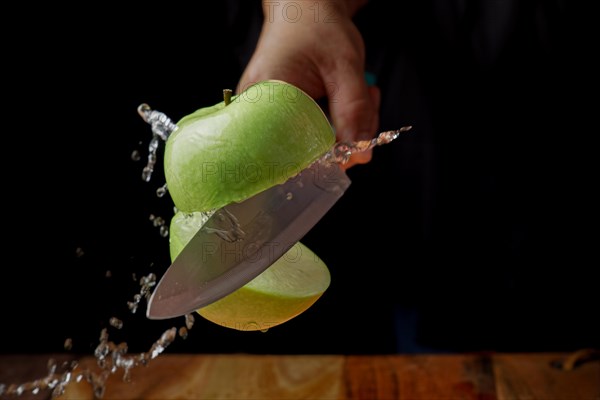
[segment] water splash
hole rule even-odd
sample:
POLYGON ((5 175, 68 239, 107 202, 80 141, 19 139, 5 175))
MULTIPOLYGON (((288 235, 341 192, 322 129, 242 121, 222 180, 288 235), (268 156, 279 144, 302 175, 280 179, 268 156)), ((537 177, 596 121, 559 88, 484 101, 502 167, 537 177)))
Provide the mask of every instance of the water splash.
POLYGON ((159 228, 159 233, 162 237, 166 237, 165 238, 169 236, 169 229, 164 225, 159 228))
POLYGON ((162 217, 158 216, 153 215, 155 214, 150 214, 149 219, 151 221, 152 221, 154 227, 159 227, 165 224, 165 220, 162 217))
POLYGON ((75 251, 75 256, 78 258, 80 258, 84 256, 85 254, 84 250, 80 247, 77 247, 75 251))
POLYGON ((129 310, 134 314, 136 313, 140 303, 144 299, 149 300, 153 288, 156 284, 156 276, 153 272, 140 279, 139 283, 140 287, 140 292, 134 295, 133 300, 128 302, 127 303, 129 310))
POLYGON ((127 302, 128 307, 132 314, 134 314, 136 313, 140 302, 142 298, 143 297, 139 294, 135 294, 137 295, 134 295, 133 301, 131 301, 127 302))
POLYGON ((191 314, 187 314, 183 317, 185 317, 185 324, 187 329, 190 330, 192 329, 195 322, 195 319, 193 315, 191 314))
POLYGON ((160 140, 166 141, 171 133, 177 129, 177 125, 171 121, 172 120, 163 113, 153 110, 146 104, 142 104, 137 108, 138 113, 144 121, 151 125, 151 129, 153 136, 149 143, 148 152, 148 158, 147 163, 142 172, 142 179, 147 182, 150 182, 157 159, 156 155, 159 145, 160 140))
POLYGON ((139 283, 141 288, 140 291, 140 295, 141 295, 147 299, 149 299, 151 295, 152 291, 152 289, 156 284, 157 278, 155 274, 153 273, 149 273, 148 275, 141 277, 139 283))
MULTIPOLYGON (((61 396, 70 382, 88 382, 91 386, 95 398, 103 398, 106 388, 106 382, 110 376, 122 370, 124 382, 131 379, 131 371, 138 366, 144 366, 164 352, 167 347, 179 336, 186 339, 194 324, 194 316, 188 313, 185 317, 185 326, 169 328, 155 341, 147 352, 132 355, 128 354, 128 346, 125 342, 117 344, 109 340, 109 333, 107 327, 101 331, 98 344, 94 351, 99 372, 88 369, 75 373, 78 361, 66 362, 59 366, 55 361, 49 359, 47 375, 43 378, 20 384, 7 385, 0 382, 0 395, 22 395, 26 393, 38 394, 43 390, 51 390, 52 399, 61 396)), ((156 161, 156 154, 161 140, 166 141, 168 137, 178 127, 164 114, 152 110, 146 104, 142 104, 137 110, 145 121, 151 125, 153 136, 149 144, 148 161, 142 172, 142 179, 148 183, 151 179, 156 161)), ((372 140, 338 144, 323 158, 331 163, 346 163, 353 153, 364 151, 379 145, 391 142, 402 132, 410 130, 411 126, 395 131, 384 132, 372 140)), ((244 236, 234 215, 223 212, 220 216, 221 225, 214 232, 228 241, 237 241, 244 236)), ((140 292, 133 296, 133 301, 126 302, 131 313, 136 312, 143 299, 148 300, 156 283, 156 275, 151 273, 139 279, 140 292)), ((164 219, 151 215, 150 219, 155 227, 160 227, 161 235, 169 236, 164 219)), ((108 323, 112 327, 120 330, 123 326, 122 321, 113 316, 108 323)), ((67 350, 72 347, 72 339, 66 339, 64 345, 67 350)), ((135 151, 131 155, 134 161, 141 159, 139 152, 135 151)), ((77 248, 76 255, 79 257, 83 256, 83 250, 77 248)), ((157 189, 158 198, 166 193, 166 185, 159 189, 164 188, 165 193, 161 195, 157 189)), ((211 216, 213 212, 202 215, 207 219, 211 216)), ((110 270, 105 275, 110 277, 110 270)))
POLYGON ((72 379, 72 372, 78 365, 77 361, 65 362, 59 365, 53 359, 49 359, 47 368, 48 372, 44 377, 32 381, 19 384, 12 384, 10 385, 0 384, 0 395, 16 396, 20 396, 26 393, 38 394, 42 391, 51 390, 52 397, 55 398, 63 394, 67 385, 72 379))
POLYGON ((209 227, 202 227, 208 233, 214 233, 224 240, 231 243, 242 240, 245 236, 245 232, 241 228, 241 226, 237 218, 230 212, 227 209, 223 208, 216 211, 216 217, 211 219, 213 226, 209 227))
POLYGON ((338 142, 323 158, 324 161, 332 163, 344 164, 348 162, 352 154, 353 154, 369 150, 377 146, 389 143, 397 138, 401 133, 406 132, 412 129, 412 126, 406 126, 397 130, 387 131, 380 133, 374 139, 351 142, 338 142))
POLYGON ((111 317, 109 321, 109 324, 117 329, 122 329, 123 327, 123 322, 119 319, 115 317, 111 317))
POLYGON ((141 155, 139 151, 137 150, 133 150, 131 154, 131 158, 132 160, 137 162, 137 161, 141 160, 141 155))
POLYGON ((187 339, 188 335, 188 329, 185 327, 180 327, 178 332, 179 336, 183 339, 187 339))
MULTIPOLYGON (((178 335, 183 338, 187 337, 194 324, 194 317, 186 314, 185 321, 185 326, 169 328, 155 341, 147 352, 136 354, 128 354, 128 345, 124 342, 118 344, 111 341, 107 327, 100 332, 99 341, 94 351, 98 370, 85 369, 81 371, 75 371, 79 364, 75 361, 59 365, 53 360, 48 361, 48 373, 42 378, 19 384, 8 384, 0 383, 0 396, 20 396, 27 393, 36 395, 50 389, 52 398, 56 398, 64 394, 67 385, 72 382, 87 382, 91 385, 94 397, 98 399, 104 396, 108 378, 119 371, 123 371, 123 381, 130 381, 131 371, 137 366, 146 365, 152 360, 156 358, 175 340, 178 335)), ((148 162, 141 173, 144 181, 150 181, 156 161, 156 154, 161 140, 166 141, 168 137, 177 127, 170 119, 163 114, 150 109, 147 105, 143 104, 137 110, 143 119, 151 125, 153 136, 149 144, 148 162)), ((148 300, 156 283, 156 276, 153 272, 139 279, 140 290, 127 305, 131 313, 136 313, 143 299, 148 300)), ((163 218, 151 215, 150 219, 155 227, 158 227, 162 236, 168 236, 168 229, 163 218)), ((109 321, 110 328, 123 329, 123 321, 113 316, 109 321)), ((73 345, 72 339, 67 338, 64 343, 65 350, 71 350, 73 345)), ((137 161, 141 159, 140 151, 134 150, 131 155, 132 160, 137 161)), ((157 190, 157 196, 162 197, 168 191, 165 185, 157 190)), ((81 257, 85 254, 81 248, 76 248, 75 257, 81 257)), ((111 271, 106 271, 106 278, 111 277, 111 271)))
POLYGON ((150 214, 149 219, 152 223, 154 227, 159 229, 159 234, 163 237, 168 237, 169 233, 169 229, 167 223, 165 219, 159 216, 155 216, 154 214, 150 214))
POLYGON ((165 184, 157 189, 156 192, 157 197, 162 198, 167 192, 168 190, 166 182, 165 184))
MULTIPOLYGON (((139 366, 144 366, 164 352, 173 341, 179 336, 186 339, 194 323, 194 317, 189 313, 185 318, 185 326, 169 328, 151 346, 148 351, 136 354, 128 354, 128 345, 124 342, 118 344, 111 341, 108 329, 104 328, 100 333, 98 344, 93 352, 98 370, 87 368, 77 372, 78 361, 65 362, 60 365, 50 358, 48 362, 48 372, 45 377, 24 383, 7 385, 0 383, 0 395, 7 395, 20 396, 27 393, 37 394, 46 390, 51 390, 51 395, 53 399, 63 395, 69 383, 85 381, 90 384, 95 398, 100 400, 104 396, 108 378, 122 370, 122 380, 130 382, 132 370, 139 366)), ((148 299, 156 282, 156 275, 151 273, 139 279, 140 292, 134 296, 134 305, 136 309, 143 298, 148 299)), ((123 321, 113 316, 109 321, 109 325, 120 330, 123 326, 123 321)), ((72 339, 66 339, 64 348, 71 347, 72 339)))
POLYGON ((100 334, 99 343, 94 352, 95 357, 100 371, 92 371, 87 369, 78 374, 78 381, 83 379, 91 384, 95 398, 102 398, 104 394, 106 386, 106 382, 110 375, 114 374, 121 370, 123 371, 122 379, 128 383, 131 378, 131 371, 136 367, 142 365, 147 365, 149 361, 157 357, 172 343, 176 336, 177 328, 173 327, 164 332, 158 340, 154 342, 148 352, 131 355, 128 354, 128 344, 124 342, 117 344, 109 340, 108 329, 103 329, 100 334))

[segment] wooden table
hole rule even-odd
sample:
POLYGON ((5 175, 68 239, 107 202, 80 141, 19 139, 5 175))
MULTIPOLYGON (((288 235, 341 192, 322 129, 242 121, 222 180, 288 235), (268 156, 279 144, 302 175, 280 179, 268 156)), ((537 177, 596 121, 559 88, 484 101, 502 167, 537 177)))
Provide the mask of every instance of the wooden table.
MULTIPOLYGON (((353 356, 323 355, 274 356, 266 355, 172 355, 166 354, 152 361, 148 366, 136 368, 129 383, 123 381, 120 375, 111 376, 108 383, 104 399, 362 399, 423 399, 432 400, 469 399, 490 400, 497 399, 600 400, 600 362, 585 363, 571 371, 564 371, 551 366, 552 361, 565 359, 566 354, 494 354, 353 356)), ((33 368, 44 370, 47 356, 0 356, 0 382, 13 383, 16 378, 31 379, 33 368), (7 382, 8 377, 14 381, 7 382)), ((93 399, 90 386, 86 383, 72 383, 62 399, 93 399)), ((95 367, 95 359, 83 358, 80 366, 95 367)), ((29 397, 38 399, 50 397, 46 393, 29 397)))

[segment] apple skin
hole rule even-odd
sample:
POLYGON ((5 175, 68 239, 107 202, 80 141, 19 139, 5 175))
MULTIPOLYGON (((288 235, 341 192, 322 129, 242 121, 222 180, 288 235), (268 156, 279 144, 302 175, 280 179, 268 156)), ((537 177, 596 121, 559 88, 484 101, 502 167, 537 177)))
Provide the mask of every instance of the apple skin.
POLYGON ((257 83, 233 98, 227 106, 224 101, 211 107, 202 108, 177 122, 178 128, 167 140, 164 162, 166 180, 172 199, 178 209, 187 212, 212 210, 234 202, 242 201, 270 187, 284 182, 312 163, 330 149, 335 141, 335 134, 326 116, 316 102, 304 92, 292 85, 281 81, 270 80, 257 83))

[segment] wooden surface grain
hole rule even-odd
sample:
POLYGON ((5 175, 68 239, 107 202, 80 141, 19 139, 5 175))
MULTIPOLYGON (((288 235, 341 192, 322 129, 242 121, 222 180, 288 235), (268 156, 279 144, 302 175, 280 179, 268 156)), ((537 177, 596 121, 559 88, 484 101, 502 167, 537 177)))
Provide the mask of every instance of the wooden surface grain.
MULTIPOLYGON (((390 355, 361 356, 323 355, 288 355, 284 356, 262 355, 163 355, 146 366, 133 369, 130 382, 123 381, 121 373, 110 376, 106 388, 104 399, 357 399, 496 400, 520 399, 537 400, 600 400, 600 365, 599 361, 586 363, 571 371, 563 371, 552 366, 553 362, 564 358, 567 354, 526 354, 390 355)), ((43 364, 43 360, 24 356, 19 360, 16 356, 0 357, 0 382, 6 383, 3 378, 10 367, 21 364, 33 367, 36 361, 43 364)), ((93 399, 91 387, 85 382, 70 384, 61 399, 93 399)), ((94 359, 88 357, 81 360, 79 369, 96 368, 94 359)))

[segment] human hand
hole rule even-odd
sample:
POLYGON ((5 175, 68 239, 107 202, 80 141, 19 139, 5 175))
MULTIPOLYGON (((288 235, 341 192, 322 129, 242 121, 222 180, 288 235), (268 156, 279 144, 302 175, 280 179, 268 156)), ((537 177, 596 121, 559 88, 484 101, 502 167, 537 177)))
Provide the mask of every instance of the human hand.
MULTIPOLYGON (((339 141, 354 141, 372 138, 378 128, 378 114, 380 102, 380 90, 374 86, 367 86, 364 76, 365 50, 362 38, 351 18, 353 13, 364 1, 334 0, 308 2, 268 1, 263 1, 264 23, 256 49, 238 84, 238 94, 253 83, 268 79, 279 79, 295 85, 315 99, 327 97, 330 116, 339 141)), ((346 167, 370 161, 372 152, 366 151, 352 156, 346 167)))

